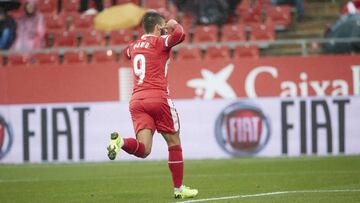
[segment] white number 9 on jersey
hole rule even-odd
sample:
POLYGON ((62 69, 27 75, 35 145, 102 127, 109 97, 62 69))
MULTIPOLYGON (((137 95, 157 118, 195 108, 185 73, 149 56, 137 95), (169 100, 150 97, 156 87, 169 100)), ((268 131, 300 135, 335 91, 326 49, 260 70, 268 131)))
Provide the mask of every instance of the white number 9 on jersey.
POLYGON ((144 82, 145 74, 145 56, 142 54, 137 54, 134 58, 133 63, 133 67, 135 75, 139 77, 138 84, 139 85, 143 83, 144 82), (139 66, 140 63, 140 68, 139 66))

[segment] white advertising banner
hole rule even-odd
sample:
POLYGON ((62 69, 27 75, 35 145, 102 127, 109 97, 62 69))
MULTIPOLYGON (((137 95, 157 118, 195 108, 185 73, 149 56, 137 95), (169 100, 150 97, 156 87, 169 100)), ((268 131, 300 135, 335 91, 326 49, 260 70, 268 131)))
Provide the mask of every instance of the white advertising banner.
MULTIPOLYGON (((174 100, 180 117, 182 145, 185 159, 224 158, 235 156, 272 156, 328 155, 349 154, 360 154, 360 96, 343 97, 271 98, 242 99, 228 100, 174 100)), ((32 105, 0 105, 0 163, 47 162, 96 161, 108 161, 106 147, 111 132, 117 131, 124 137, 134 137, 133 129, 127 102, 99 102, 93 103, 36 104, 32 105)), ((155 134, 152 152, 148 159, 167 159, 168 154, 166 144, 160 134, 155 134)), ((117 160, 129 160, 138 159, 122 152, 117 160)))

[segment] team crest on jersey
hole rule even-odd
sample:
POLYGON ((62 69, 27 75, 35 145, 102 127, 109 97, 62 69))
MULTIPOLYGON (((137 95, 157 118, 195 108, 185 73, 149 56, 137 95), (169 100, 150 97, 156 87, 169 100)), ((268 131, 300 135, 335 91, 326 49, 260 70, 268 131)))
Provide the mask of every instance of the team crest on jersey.
POLYGON ((221 112, 216 121, 215 126, 215 133, 216 139, 221 148, 228 153, 234 156, 241 156, 252 155, 257 153, 261 151, 266 145, 270 137, 271 130, 269 121, 260 108, 252 104, 247 103, 243 102, 237 102, 228 106, 221 112))
POLYGON ((0 160, 6 156, 10 150, 12 145, 13 139, 13 135, 11 127, 0 114, 0 160))

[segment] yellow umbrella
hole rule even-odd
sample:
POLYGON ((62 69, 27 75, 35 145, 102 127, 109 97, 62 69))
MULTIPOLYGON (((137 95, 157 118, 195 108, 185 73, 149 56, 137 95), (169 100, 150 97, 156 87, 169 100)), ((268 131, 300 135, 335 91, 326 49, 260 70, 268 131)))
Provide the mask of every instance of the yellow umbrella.
POLYGON ((144 9, 132 3, 128 3, 126 4, 121 5, 117 6, 114 6, 110 8, 105 10, 97 15, 94 20, 95 25, 95 29, 109 32, 113 30, 121 29, 125 29, 134 27, 140 24, 145 11, 144 9))

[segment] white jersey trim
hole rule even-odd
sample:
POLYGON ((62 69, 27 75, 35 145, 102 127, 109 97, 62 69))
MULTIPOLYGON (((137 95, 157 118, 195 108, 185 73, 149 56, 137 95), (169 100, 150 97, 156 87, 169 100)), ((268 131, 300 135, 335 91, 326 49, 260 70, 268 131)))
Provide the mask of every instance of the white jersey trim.
POLYGON ((177 113, 174 105, 171 99, 167 99, 168 104, 170 108, 171 115, 172 117, 174 130, 177 131, 179 130, 179 121, 177 113))
POLYGON ((141 37, 142 40, 146 39, 144 38, 149 36, 158 37, 156 35, 148 34, 143 34, 141 37))
POLYGON ((165 64, 165 77, 166 77, 168 72, 170 61, 170 59, 168 59, 165 64))
MULTIPOLYGON (((184 34, 184 31, 182 25, 181 27, 182 33, 179 39, 175 44, 175 45, 180 41, 184 34)), ((166 35, 165 44, 166 47, 168 47, 168 43, 169 37, 172 35, 166 35)))
POLYGON ((168 47, 168 41, 169 37, 168 35, 165 39, 165 46, 168 47))

